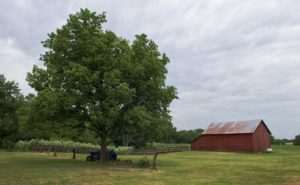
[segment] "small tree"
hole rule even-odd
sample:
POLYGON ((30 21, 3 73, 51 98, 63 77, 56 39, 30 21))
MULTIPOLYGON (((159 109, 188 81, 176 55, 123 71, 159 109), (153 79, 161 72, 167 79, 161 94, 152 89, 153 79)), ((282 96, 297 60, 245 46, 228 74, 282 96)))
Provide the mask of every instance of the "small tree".
POLYGON ((271 144, 280 144, 278 143, 277 142, 274 136, 272 134, 270 137, 271 140, 271 144))
POLYGON ((53 124, 62 127, 62 123, 70 123, 73 127, 83 126, 91 130, 99 137, 101 149, 101 162, 105 161, 107 147, 124 128, 134 128, 147 139, 151 140, 161 133, 161 126, 170 123, 171 119, 168 108, 173 99, 176 98, 176 89, 172 86, 167 86, 165 82, 167 70, 166 66, 169 60, 165 54, 160 54, 157 45, 144 34, 138 35, 131 45, 124 39, 112 32, 103 30, 102 25, 106 20, 105 14, 97 14, 86 9, 82 9, 77 13, 69 16, 67 23, 53 33, 49 33, 48 38, 43 44, 47 51, 41 58, 45 65, 44 69, 34 66, 32 73, 28 75, 27 81, 38 92, 37 97, 38 112, 42 112, 39 116, 49 120, 48 124, 53 124))
POLYGON ((298 136, 295 136, 294 145, 300 145, 300 135, 296 135, 298 136))

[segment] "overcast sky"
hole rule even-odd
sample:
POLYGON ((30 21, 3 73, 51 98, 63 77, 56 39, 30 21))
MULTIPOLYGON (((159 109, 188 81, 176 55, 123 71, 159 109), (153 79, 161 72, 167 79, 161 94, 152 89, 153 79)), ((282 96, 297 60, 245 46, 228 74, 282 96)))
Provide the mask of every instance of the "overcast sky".
POLYGON ((38 56, 44 52, 40 42, 47 38, 47 33, 51 32, 65 23, 69 14, 77 11, 81 8, 88 8, 99 13, 106 11, 108 23, 104 27, 113 31, 119 35, 132 41, 135 34, 145 33, 158 44, 161 52, 165 52, 172 62, 168 66, 168 83, 177 87, 180 99, 174 101, 171 106, 174 125, 179 129, 206 128, 210 122, 255 119, 263 119, 266 123, 275 137, 280 138, 294 138, 295 134, 300 134, 300 1, 296 0, 266 1, 240 1, 184 0, 145 1, 141 0, 131 1, 120 0, 116 1, 109 0, 103 1, 44 0, 0 0, 0 73, 4 74, 8 79, 18 82, 22 92, 26 94, 33 91, 25 81, 26 73, 31 71, 33 64, 42 65, 38 56))

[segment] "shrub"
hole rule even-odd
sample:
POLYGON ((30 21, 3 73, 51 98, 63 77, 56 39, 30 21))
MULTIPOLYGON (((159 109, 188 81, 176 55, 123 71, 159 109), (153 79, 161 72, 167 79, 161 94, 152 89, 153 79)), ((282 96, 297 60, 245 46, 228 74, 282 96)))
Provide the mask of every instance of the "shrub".
MULTIPOLYGON (((36 151, 36 150, 40 151, 44 151, 49 149, 49 148, 53 150, 55 146, 58 152, 68 152, 72 151, 72 148, 75 147, 79 153, 85 153, 90 150, 92 150, 99 149, 99 145, 95 145, 90 143, 84 143, 76 142, 68 140, 55 140, 53 139, 49 140, 37 139, 33 139, 29 141, 24 141, 20 140, 14 145, 14 149, 18 151, 36 151)), ((129 149, 132 149, 132 147, 118 147, 110 146, 107 148, 112 149, 118 153, 118 154, 122 153, 126 153, 129 149)))
POLYGON ((0 148, 3 149, 11 150, 14 146, 15 142, 14 139, 10 138, 3 138, 1 139, 0 140, 0 148))
POLYGON ((300 145, 300 135, 296 135, 298 136, 295 136, 294 145, 300 145))

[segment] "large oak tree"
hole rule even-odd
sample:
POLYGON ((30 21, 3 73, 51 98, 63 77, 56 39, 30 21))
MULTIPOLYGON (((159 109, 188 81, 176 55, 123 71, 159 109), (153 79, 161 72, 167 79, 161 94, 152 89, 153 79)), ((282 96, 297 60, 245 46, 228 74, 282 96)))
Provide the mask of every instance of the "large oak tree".
POLYGON ((176 96, 176 88, 165 84, 167 71, 166 66, 169 60, 165 54, 161 54, 158 50, 158 46, 144 34, 138 35, 132 43, 110 31, 104 30, 102 25, 106 22, 105 13, 99 14, 82 8, 78 13, 70 15, 66 24, 52 33, 48 34, 48 39, 42 43, 47 50, 41 57, 45 67, 41 68, 34 66, 32 73, 28 74, 27 81, 38 92, 36 100, 39 102, 37 111, 41 111, 40 117, 49 119, 63 126, 64 120, 76 120, 69 122, 77 126, 83 126, 93 131, 100 138, 101 154, 101 162, 105 161, 106 151, 108 144, 121 134, 130 134, 130 130, 134 130, 144 137, 150 140, 161 132, 162 126, 170 124, 169 105, 176 96))

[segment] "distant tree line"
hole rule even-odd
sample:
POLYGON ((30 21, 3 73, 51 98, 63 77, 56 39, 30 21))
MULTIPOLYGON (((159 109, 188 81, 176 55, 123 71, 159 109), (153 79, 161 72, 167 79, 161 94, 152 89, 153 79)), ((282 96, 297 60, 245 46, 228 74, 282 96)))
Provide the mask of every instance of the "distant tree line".
POLYGON ((10 81, 6 81, 6 79, 3 74, 2 76, 0 73, 0 143, 1 141, 0 146, 2 147, 6 147, 12 143, 16 138, 16 132, 17 134, 19 128, 18 115, 18 111, 21 105, 23 100, 23 96, 21 94, 17 84, 14 82, 10 81))
POLYGON ((296 136, 295 135, 294 145, 300 145, 300 134, 296 136))
POLYGON ((174 133, 172 142, 177 143, 191 143, 192 141, 192 140, 201 135, 204 130, 199 128, 198 129, 190 130, 184 130, 176 131, 176 133, 174 133))
POLYGON ((300 135, 298 135, 294 137, 296 138, 294 139, 285 139, 287 138, 280 139, 276 138, 273 136, 271 136, 271 143, 277 145, 284 145, 288 143, 292 143, 294 145, 300 145, 300 135))
MULTIPOLYGON (((73 129, 70 127, 58 126, 50 122, 47 122, 47 120, 43 121, 39 118, 41 117, 39 109, 37 105, 37 98, 34 94, 30 94, 26 96, 20 93, 20 90, 17 83, 13 81, 8 81, 3 74, 0 74, 0 148, 12 148, 15 143, 19 140, 29 140, 37 138, 49 140, 49 139, 54 138, 58 139, 60 138, 65 139, 69 139, 80 142, 84 142, 97 144, 97 139, 94 134, 87 129, 80 127, 73 129)), ((47 112, 50 114, 52 112, 47 112)))

